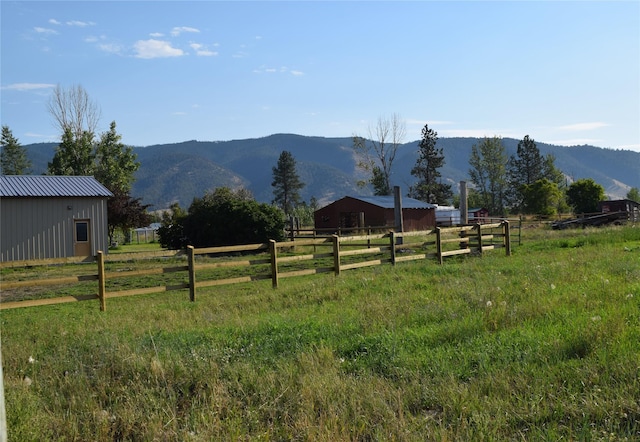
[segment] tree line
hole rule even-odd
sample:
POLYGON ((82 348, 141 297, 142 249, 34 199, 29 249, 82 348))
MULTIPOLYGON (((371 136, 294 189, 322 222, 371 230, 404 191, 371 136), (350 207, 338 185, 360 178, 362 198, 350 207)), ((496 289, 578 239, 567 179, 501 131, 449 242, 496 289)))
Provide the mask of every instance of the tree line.
MULTIPOLYGON (((472 146, 468 173, 471 184, 468 197, 468 206, 486 208, 492 216, 504 216, 515 213, 526 214, 555 215, 573 210, 574 214, 596 212, 598 202, 605 199, 604 188, 590 178, 580 179, 570 183, 564 173, 556 167, 554 155, 542 156, 534 139, 527 135, 518 143, 516 155, 508 156, 500 137, 486 137, 472 146)), ((374 126, 368 129, 368 138, 353 135, 353 148, 359 159, 357 165, 363 176, 358 183, 362 187, 371 186, 375 195, 392 195, 391 181, 392 169, 398 149, 403 144, 404 126, 397 113, 389 117, 381 117, 374 126)), ((417 179, 410 187, 407 196, 429 203, 444 205, 456 204, 459 197, 454 195, 450 184, 443 182, 440 170, 445 164, 443 149, 437 147, 437 133, 425 123, 418 146, 418 157, 410 173, 417 179)), ((632 187, 626 198, 640 202, 640 189, 632 187)))
MULTIPOLYGON (((273 200, 270 204, 258 203, 248 189, 216 188, 195 199, 186 210, 175 204, 161 215, 160 242, 164 247, 177 248, 190 244, 200 247, 282 239, 286 218, 296 218, 304 225, 313 225, 313 214, 319 205, 313 196, 308 203, 300 198, 300 191, 305 185, 298 174, 296 161, 290 151, 282 151, 272 171, 273 200)), ((513 213, 553 215, 571 210, 577 213, 594 212, 599 201, 604 199, 604 188, 591 179, 582 179, 569 184, 564 174, 557 169, 553 155, 542 156, 534 140, 527 135, 518 144, 516 155, 508 157, 500 137, 486 138, 473 146, 469 160, 469 207, 485 207, 494 217, 513 213)), ((152 219, 141 199, 130 196, 135 172, 141 167, 131 146, 123 145, 114 120, 105 132, 97 134, 96 129, 100 116, 100 109, 80 85, 66 89, 56 86, 48 103, 48 110, 61 134, 61 140, 47 169, 49 175, 92 175, 114 194, 107 204, 110 242, 118 229, 128 234, 130 228, 148 226, 152 219)), ((398 150, 403 143, 406 132, 404 123, 396 113, 388 117, 380 117, 374 125, 369 127, 367 137, 353 135, 353 148, 360 174, 357 180, 360 187, 371 187, 375 195, 391 195, 393 167, 398 150)), ((417 159, 410 172, 417 180, 409 187, 407 196, 429 203, 443 205, 456 204, 456 197, 450 184, 443 182, 441 170, 445 163, 443 149, 437 146, 438 134, 425 123, 418 146, 417 159)), ((31 173, 31 163, 25 150, 7 126, 3 125, 0 156, 1 173, 7 175, 23 175, 31 173)), ((634 187, 626 196, 640 202, 640 191, 634 187)))

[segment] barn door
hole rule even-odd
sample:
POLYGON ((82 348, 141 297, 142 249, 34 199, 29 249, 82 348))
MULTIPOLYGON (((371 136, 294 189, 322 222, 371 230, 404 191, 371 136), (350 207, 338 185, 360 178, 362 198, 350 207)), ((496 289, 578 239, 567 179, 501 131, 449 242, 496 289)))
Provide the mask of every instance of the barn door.
POLYGON ((90 224, 89 220, 74 220, 74 256, 90 256, 92 251, 90 228, 90 224))

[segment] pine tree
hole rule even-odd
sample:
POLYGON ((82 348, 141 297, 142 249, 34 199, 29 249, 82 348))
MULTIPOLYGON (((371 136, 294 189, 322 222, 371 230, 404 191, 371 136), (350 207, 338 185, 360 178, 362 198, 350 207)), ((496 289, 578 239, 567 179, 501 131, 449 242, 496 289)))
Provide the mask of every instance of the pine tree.
POLYGON ((445 159, 442 148, 436 148, 437 138, 437 132, 429 128, 426 124, 422 130, 422 138, 419 144, 419 154, 415 165, 411 171, 412 175, 418 178, 418 182, 409 189, 409 196, 426 202, 432 203, 443 204, 452 197, 452 193, 451 186, 440 182, 439 179, 441 176, 439 169, 445 164, 445 159))
POLYGON ((4 175, 24 175, 29 173, 31 168, 31 162, 28 157, 25 149, 22 147, 17 138, 13 136, 12 132, 8 126, 2 125, 0 161, 0 172, 4 175))
POLYGON ((273 179, 272 183, 274 196, 273 202, 281 208, 287 215, 291 214, 294 208, 300 203, 301 199, 299 192, 304 186, 299 177, 296 170, 296 164, 295 159, 291 153, 287 151, 283 151, 278 159, 277 166, 272 168, 273 174, 273 179))

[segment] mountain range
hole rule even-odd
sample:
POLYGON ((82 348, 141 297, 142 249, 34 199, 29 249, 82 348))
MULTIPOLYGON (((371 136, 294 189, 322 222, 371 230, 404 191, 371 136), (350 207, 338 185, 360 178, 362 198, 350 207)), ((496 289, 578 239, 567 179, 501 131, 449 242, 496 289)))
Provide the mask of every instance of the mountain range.
MULTIPOLYGON (((194 197, 199 197, 221 185, 233 188, 246 187, 259 202, 271 202, 273 198, 271 182, 273 175, 272 168, 276 165, 280 153, 285 150, 291 152, 296 161, 298 175, 305 185, 300 196, 306 201, 315 196, 321 206, 347 195, 371 195, 371 189, 358 187, 357 182, 362 176, 356 165, 351 138, 334 138, 314 137, 291 134, 276 134, 260 138, 225 141, 191 141, 133 148, 141 165, 136 174, 131 196, 142 198, 144 204, 151 204, 151 210, 165 209, 175 202, 187 209, 194 197)), ((566 147, 536 142, 541 154, 554 154, 556 167, 563 171, 569 181, 584 178, 591 178, 604 187, 607 197, 611 199, 623 198, 631 187, 640 188, 640 152, 606 149, 589 145, 566 147)), ((468 180, 469 160, 472 146, 481 142, 479 138, 439 138, 436 146, 443 149, 445 164, 441 170, 442 180, 450 183, 456 193, 459 181, 468 180)), ((400 186, 404 195, 416 180, 410 173, 418 154, 418 140, 399 146, 392 171, 392 184, 400 186)), ((37 174, 44 173, 58 143, 39 143, 24 146, 32 163, 32 173, 37 174)), ((516 154, 518 139, 502 138, 508 156, 516 154)))

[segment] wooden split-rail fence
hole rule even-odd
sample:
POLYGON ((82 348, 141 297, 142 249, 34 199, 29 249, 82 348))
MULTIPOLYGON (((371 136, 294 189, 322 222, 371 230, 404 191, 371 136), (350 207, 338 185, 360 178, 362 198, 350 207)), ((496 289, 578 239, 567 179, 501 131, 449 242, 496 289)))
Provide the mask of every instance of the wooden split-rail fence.
MULTIPOLYGON (((483 224, 410 232, 394 232, 345 236, 338 235, 282 242, 271 241, 261 244, 200 248, 189 247, 184 251, 120 254, 106 255, 100 251, 90 265, 97 265, 97 273, 50 278, 15 280, 5 276, 0 286, 2 296, 1 309, 47 305, 98 299, 101 311, 106 310, 106 301, 110 298, 188 289, 190 301, 195 301, 197 289, 215 286, 270 279, 274 288, 278 287, 281 279, 291 277, 333 272, 337 276, 343 271, 388 263, 394 265, 401 262, 432 258, 442 265, 444 257, 467 254, 481 254, 489 250, 504 248, 508 257, 511 252, 509 222, 504 221, 494 224, 483 224), (7 293, 37 287, 73 285, 97 280, 97 291, 87 294, 6 301, 7 293), (123 278, 138 279, 147 278, 153 283, 157 277, 184 273, 188 275, 161 285, 127 288, 117 282, 123 278), (108 267, 117 263, 138 262, 155 258, 160 260, 158 265, 140 269, 108 267), (164 260, 186 260, 186 264, 163 267, 164 260)), ((0 268, 70 263, 73 259, 0 263, 0 268)))

